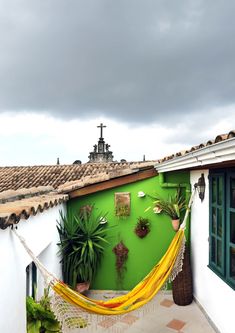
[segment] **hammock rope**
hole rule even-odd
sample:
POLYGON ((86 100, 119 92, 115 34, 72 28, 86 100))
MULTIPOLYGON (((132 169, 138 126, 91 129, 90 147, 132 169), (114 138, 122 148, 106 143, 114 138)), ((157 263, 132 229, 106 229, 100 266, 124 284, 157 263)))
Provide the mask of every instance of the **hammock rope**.
POLYGON ((52 273, 50 273, 34 254, 27 245, 25 240, 13 228, 12 230, 36 265, 44 278, 46 285, 51 287, 52 291, 51 300, 51 306, 57 318, 60 322, 64 333, 69 332, 76 328, 83 328, 82 333, 89 329, 94 330, 94 323, 96 324, 103 320, 106 316, 115 315, 117 316, 124 315, 131 311, 136 310, 150 302, 163 286, 169 281, 173 281, 177 274, 182 270, 185 244, 185 239, 184 232, 186 227, 186 223, 196 190, 192 192, 188 206, 186 210, 183 222, 174 237, 166 252, 159 262, 155 265, 148 275, 131 290, 127 294, 108 300, 99 300, 91 299, 75 291, 55 277, 52 273))

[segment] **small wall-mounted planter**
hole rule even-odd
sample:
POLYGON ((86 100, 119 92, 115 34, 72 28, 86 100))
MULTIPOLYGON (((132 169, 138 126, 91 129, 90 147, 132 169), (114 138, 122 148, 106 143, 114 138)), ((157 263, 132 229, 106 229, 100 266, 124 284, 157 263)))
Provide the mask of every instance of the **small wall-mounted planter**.
POLYGON ((145 229, 141 230, 137 230, 135 231, 136 235, 140 238, 144 238, 146 235, 147 237, 147 235, 149 232, 149 230, 145 229))
POLYGON ((138 197, 141 198, 145 197, 146 195, 143 191, 139 191, 138 193, 138 197))
POLYGON ((134 232, 135 230, 136 235, 140 238, 144 238, 150 231, 150 222, 149 220, 145 218, 139 217, 134 232))
POLYGON ((105 217, 101 216, 99 220, 99 224, 107 224, 108 222, 108 221, 105 217))

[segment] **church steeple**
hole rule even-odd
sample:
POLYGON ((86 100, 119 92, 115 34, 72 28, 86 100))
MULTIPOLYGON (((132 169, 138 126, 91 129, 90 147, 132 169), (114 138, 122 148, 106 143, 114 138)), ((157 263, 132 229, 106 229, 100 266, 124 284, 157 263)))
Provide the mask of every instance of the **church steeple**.
POLYGON ((98 145, 96 144, 93 146, 94 148, 93 152, 90 152, 89 157, 89 162, 96 163, 112 162, 113 160, 113 156, 111 151, 109 151, 110 145, 105 143, 103 136, 103 129, 107 127, 102 123, 96 128, 100 128, 100 137, 98 141, 98 145))

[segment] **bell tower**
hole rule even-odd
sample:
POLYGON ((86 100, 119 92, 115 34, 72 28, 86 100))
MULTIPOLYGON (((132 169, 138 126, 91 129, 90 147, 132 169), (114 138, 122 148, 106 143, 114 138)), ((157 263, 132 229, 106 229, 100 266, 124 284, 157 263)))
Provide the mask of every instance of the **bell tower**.
POLYGON ((94 149, 92 153, 91 151, 89 155, 89 161, 87 162, 94 163, 103 163, 112 162, 113 160, 113 155, 111 151, 109 151, 110 145, 105 143, 103 136, 103 129, 107 127, 102 123, 96 128, 100 128, 100 137, 98 141, 98 144, 93 145, 94 149))

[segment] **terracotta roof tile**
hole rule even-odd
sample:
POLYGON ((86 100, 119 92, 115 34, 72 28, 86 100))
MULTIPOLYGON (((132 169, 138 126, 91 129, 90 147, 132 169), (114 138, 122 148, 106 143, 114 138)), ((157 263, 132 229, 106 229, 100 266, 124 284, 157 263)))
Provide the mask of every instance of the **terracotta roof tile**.
POLYGON ((78 180, 67 182, 63 184, 58 187, 58 192, 63 193, 67 193, 86 186, 106 181, 115 178, 123 176, 132 174, 136 172, 136 168, 124 168, 126 169, 114 170, 113 170, 107 173, 108 172, 102 172, 98 174, 83 177, 79 180, 78 180))
POLYGON ((149 162, 139 162, 109 163, 98 163, 90 164, 90 163, 79 165, 74 164, 70 165, 35 166, 9 167, 0 167, 0 192, 11 189, 16 190, 22 188, 26 188, 42 186, 51 186, 56 189, 61 185, 67 182, 76 181, 82 178, 92 175, 96 175, 104 173, 108 174, 115 171, 117 174, 123 170, 128 169, 142 168, 155 165, 157 161, 151 161, 149 162))
POLYGON ((229 133, 217 135, 215 139, 213 140, 209 140, 205 143, 202 143, 198 145, 194 146, 187 150, 175 153, 175 154, 164 157, 163 158, 158 160, 158 164, 172 159, 178 157, 183 156, 187 154, 201 149, 207 146, 215 144, 222 141, 228 140, 234 137, 235 137, 235 130, 231 130, 229 133))
POLYGON ((235 137, 235 130, 231 130, 233 131, 230 131, 228 135, 228 139, 235 137))
POLYGON ((16 191, 6 191, 1 193, 0 206, 0 228, 4 229, 8 226, 18 223, 20 219, 28 219, 30 215, 35 215, 64 202, 69 198, 66 194, 60 194, 56 192, 49 192, 49 187, 44 187, 44 189, 40 188, 24 189, 16 191))
POLYGON ((222 135, 218 135, 215 139, 215 143, 223 141, 227 139, 228 138, 228 134, 220 134, 222 135))
POLYGON ((212 145, 214 142, 214 140, 209 140, 208 142, 207 140, 206 146, 212 145))
POLYGON ((41 186, 37 187, 32 187, 27 189, 25 188, 20 189, 16 190, 7 190, 3 192, 0 192, 0 203, 2 203, 19 200, 30 197, 38 196, 44 194, 51 192, 54 190, 52 186, 41 186))

